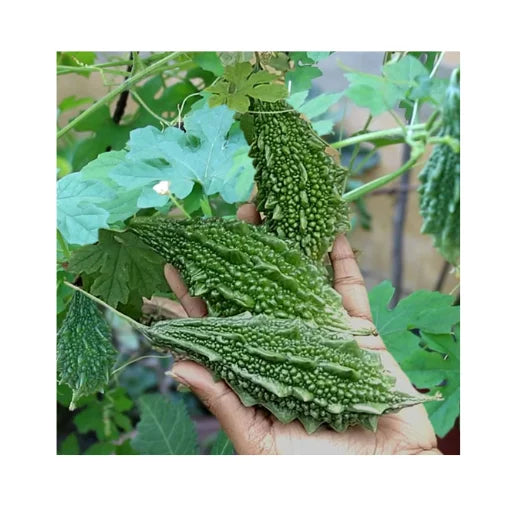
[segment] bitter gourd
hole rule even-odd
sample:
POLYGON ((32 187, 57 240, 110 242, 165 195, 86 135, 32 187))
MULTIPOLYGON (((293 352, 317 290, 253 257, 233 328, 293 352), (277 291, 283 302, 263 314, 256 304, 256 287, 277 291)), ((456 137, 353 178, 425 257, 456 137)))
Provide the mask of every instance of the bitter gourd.
MULTIPOLYGON (((420 185, 419 189, 420 205, 420 211, 424 221, 420 232, 431 234, 434 238, 434 244, 446 260, 454 265, 458 265, 460 250, 460 153, 452 148, 449 144, 442 143, 435 146, 429 159, 419 175, 420 185)), ((459 70, 454 70, 444 98, 442 114, 442 126, 439 137, 448 136, 456 140, 460 140, 460 103, 459 70)))
POLYGON ((341 296, 331 287, 326 276, 320 268, 287 242, 267 233, 260 228, 241 221, 216 218, 178 221, 159 216, 134 218, 128 226, 143 241, 179 270, 192 295, 202 296, 208 305, 209 313, 215 316, 231 316, 247 311, 257 314, 263 313, 280 318, 301 318, 311 323, 348 330, 348 315, 342 307, 341 296))
POLYGON ((253 159, 253 163, 256 170, 255 179, 257 186, 257 208, 265 217, 265 222, 269 230, 281 238, 294 241, 304 253, 315 261, 321 261, 331 246, 337 233, 349 230, 350 225, 347 204, 342 198, 348 171, 339 165, 325 151, 328 146, 315 132, 308 121, 303 118, 284 101, 270 102, 255 100, 253 106, 254 135, 249 154, 253 159))
POLYGON ((234 317, 226 318, 207 317, 199 319, 189 318, 159 322, 144 331, 154 347, 176 353, 198 362, 210 369, 216 377, 222 379, 234 390, 245 406, 259 405, 269 410, 281 422, 286 424, 298 418, 309 434, 315 431, 324 423, 337 431, 342 431, 353 425, 361 425, 375 431, 380 416, 433 398, 421 395, 412 396, 394 389, 395 379, 384 370, 378 353, 361 349, 350 335, 326 329, 310 327, 300 319, 277 319, 263 315, 253 316, 246 313, 234 317))
POLYGON ((68 385, 73 392, 70 409, 74 409, 77 401, 82 397, 102 390, 109 380, 111 370, 118 354, 112 345, 110 328, 95 304, 92 300, 82 293, 75 293, 71 300, 68 311, 62 325, 57 334, 57 369, 60 382, 68 385))
MULTIPOLYGON (((410 395, 395 389, 395 378, 384 369, 378 353, 360 348, 352 335, 342 331, 311 326, 301 319, 281 319, 263 315, 252 315, 248 312, 228 318, 213 317, 193 318, 160 321, 151 326, 143 325, 119 313, 136 329, 143 334, 153 348, 198 362, 212 371, 214 377, 224 380, 240 398, 245 406, 261 406, 267 408, 280 422, 287 423, 297 419, 303 424, 307 432, 311 433, 324 424, 340 432, 353 425, 360 425, 376 431, 378 417, 437 397, 418 394, 410 395)), ((83 294, 113 310, 110 306, 80 289, 83 294)))

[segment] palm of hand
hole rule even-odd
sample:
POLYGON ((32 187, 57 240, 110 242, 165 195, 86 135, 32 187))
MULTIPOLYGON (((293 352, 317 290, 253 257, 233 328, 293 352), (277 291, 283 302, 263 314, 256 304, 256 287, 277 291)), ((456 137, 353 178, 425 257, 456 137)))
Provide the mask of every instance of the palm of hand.
MULTIPOLYGON (((377 454, 436 454, 436 438, 424 406, 420 405, 403 409, 399 413, 384 415, 379 420, 377 432, 372 432, 361 427, 353 427, 340 433, 322 427, 315 433, 309 436, 298 421, 287 424, 280 423, 268 412, 260 408, 243 406, 235 393, 223 382, 214 382, 209 372, 198 364, 191 361, 179 361, 172 367, 172 375, 180 382, 190 387, 217 418, 239 454, 350 454, 354 455, 377 454)), ((330 254, 334 272, 334 287, 343 296, 343 305, 351 316, 354 328, 373 327, 366 288, 348 241, 339 235, 330 254)), ((412 384, 386 349, 380 337, 357 337, 360 347, 379 351, 384 366, 396 379, 396 388, 411 394, 415 393, 412 384)), ((165 271, 168 282, 189 316, 199 317, 207 315, 206 304, 199 298, 190 296, 176 269, 168 264, 165 271)), ((259 216, 253 205, 244 205, 239 211, 239 217, 249 222, 259 223, 259 216)))

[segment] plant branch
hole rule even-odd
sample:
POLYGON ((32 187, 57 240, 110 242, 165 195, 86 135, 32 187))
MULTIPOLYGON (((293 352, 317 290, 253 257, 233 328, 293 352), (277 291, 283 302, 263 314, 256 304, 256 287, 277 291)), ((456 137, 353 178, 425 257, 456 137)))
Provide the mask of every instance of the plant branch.
POLYGON ((57 140, 61 137, 84 119, 96 111, 102 106, 107 104, 119 94, 128 89, 157 70, 161 66, 171 59, 179 55, 184 52, 174 52, 168 54, 154 63, 136 73, 121 84, 112 90, 67 124, 67 125, 57 132, 57 140))
MULTIPOLYGON (((133 89, 128 92, 140 103, 140 104, 148 113, 154 117, 160 122, 167 126, 172 126, 172 123, 155 113, 143 100, 137 92, 133 89)), ((129 91, 124 91, 127 92, 129 91)))
MULTIPOLYGON (((403 136, 404 131, 402 127, 395 128, 361 134, 353 136, 331 144, 332 147, 336 149, 353 145, 362 142, 370 142, 374 140, 386 137, 390 137, 403 136)), ((420 132, 424 130, 426 126, 425 122, 411 126, 411 130, 420 132)), ((395 141, 398 142, 403 142, 403 137, 401 137, 395 141)))
POLYGON ((392 181, 396 178, 404 173, 414 166, 422 154, 417 154, 410 159, 398 169, 384 176, 382 176, 351 191, 343 195, 343 200, 350 202, 354 201, 392 181))

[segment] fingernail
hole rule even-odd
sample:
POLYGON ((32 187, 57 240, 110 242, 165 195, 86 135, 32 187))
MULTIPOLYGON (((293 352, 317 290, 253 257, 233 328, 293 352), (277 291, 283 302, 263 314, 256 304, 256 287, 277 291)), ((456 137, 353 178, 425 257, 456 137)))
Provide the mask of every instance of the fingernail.
POLYGON ((181 384, 185 386, 190 387, 190 386, 186 379, 178 373, 177 373, 173 368, 165 372, 165 375, 168 375, 181 384))

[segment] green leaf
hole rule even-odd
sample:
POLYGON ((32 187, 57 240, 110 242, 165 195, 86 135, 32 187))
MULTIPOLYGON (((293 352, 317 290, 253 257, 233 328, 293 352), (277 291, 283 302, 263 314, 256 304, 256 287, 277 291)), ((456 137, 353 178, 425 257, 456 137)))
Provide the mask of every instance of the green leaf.
POLYGON ((109 177, 109 172, 126 159, 127 152, 124 149, 119 151, 111 151, 103 153, 83 167, 80 173, 83 180, 97 180, 112 187, 116 184, 109 177))
MULTIPOLYGON (((115 124, 108 106, 102 106, 95 112, 76 125, 75 130, 79 132, 92 132, 93 135, 79 141, 73 149, 73 155, 72 159, 73 169, 80 170, 89 162, 108 149, 115 150, 121 150, 125 147, 131 131, 140 127, 153 126, 160 128, 161 124, 134 96, 134 102, 140 106, 132 116, 125 115, 121 124, 115 124)), ((188 80, 182 81, 168 87, 162 77, 158 75, 150 79, 142 85, 134 88, 136 92, 151 111, 162 117, 170 119, 176 117, 178 106, 184 103, 185 98, 200 91, 188 80)), ((193 96, 186 101, 182 114, 186 114, 199 97, 193 96)), ((210 85, 208 80, 205 85, 210 85)))
POLYGON ((150 297, 159 291, 166 292, 168 288, 163 272, 164 260, 130 232, 121 233, 101 230, 98 244, 85 246, 75 251, 72 255, 69 266, 70 270, 80 274, 84 273, 93 277, 93 281, 89 291, 115 308, 119 304, 126 304, 131 303, 140 311, 143 296, 150 297), (135 299, 130 293, 135 292, 135 299))
POLYGON ((215 52, 195 52, 192 57, 194 62, 195 62, 202 68, 213 73, 217 76, 221 76, 224 72, 224 68, 220 59, 215 52))
POLYGON ((93 180, 84 181, 79 173, 73 173, 64 177, 57 182, 57 227, 67 242, 82 245, 97 241, 99 227, 108 227, 107 220, 110 214, 104 209, 96 205, 115 196, 114 192, 102 182, 93 180))
POLYGON ((287 101, 292 107, 306 116, 312 123, 313 128, 320 136, 328 134, 332 131, 334 124, 334 119, 314 120, 317 118, 321 118, 328 112, 329 108, 341 99, 343 93, 322 94, 310 100, 306 101, 309 91, 304 91, 293 94, 289 97, 287 101))
POLYGON ((322 94, 306 102, 299 107, 299 111, 305 115, 309 119, 316 118, 324 114, 328 111, 330 107, 339 101, 343 94, 341 93, 332 93, 328 94, 322 94))
POLYGON ((248 111, 250 104, 250 97, 270 102, 285 98, 288 95, 286 87, 280 83, 276 83, 278 76, 264 71, 253 72, 253 66, 248 62, 242 62, 230 66, 226 66, 223 79, 205 90, 211 94, 209 101, 210 106, 215 106, 225 104, 230 108, 238 112, 243 113, 248 111))
MULTIPOLYGON (((111 171, 110 176, 119 186, 132 189, 152 186, 159 181, 169 181, 172 193, 182 200, 192 192, 195 183, 201 185, 207 195, 221 194, 226 201, 239 202, 247 200, 250 192, 245 185, 241 189, 232 177, 236 172, 239 180, 252 182, 254 171, 251 160, 237 157, 242 153, 248 153, 248 146, 240 130, 232 131, 234 112, 224 105, 212 108, 205 106, 192 112, 184 118, 186 133, 177 128, 170 127, 161 132, 152 127, 136 130, 130 136, 129 151, 125 160, 111 171)), ((150 196, 143 195, 138 203, 138 207, 160 206, 164 204, 154 191, 146 191, 150 196)))
POLYGON ((57 335, 57 366, 60 382, 67 384, 74 391, 70 407, 72 411, 76 406, 76 402, 80 397, 92 394, 105 388, 108 383, 117 354, 111 343, 111 335, 109 327, 105 320, 92 300, 80 293, 75 293, 72 300, 64 322, 57 335))
POLYGON ((287 72, 285 76, 285 83, 291 82, 291 86, 290 93, 293 94, 311 89, 312 85, 312 80, 322 75, 321 70, 313 66, 299 66, 293 70, 287 72))
POLYGON ((417 58, 407 55, 396 61, 389 62, 384 65, 382 69, 383 76, 392 81, 399 87, 405 91, 417 84, 420 77, 428 77, 429 73, 423 64, 417 59, 417 58))
POLYGON ((403 96, 403 91, 398 86, 382 77, 374 75, 370 75, 354 72, 344 74, 350 83, 349 87, 345 90, 345 95, 353 101, 358 106, 368 108, 374 117, 393 108, 403 96))
POLYGON ((75 433, 70 433, 62 442, 58 451, 58 455, 77 455, 80 453, 78 441, 77 437, 75 433))
POLYGON ((459 353, 460 341, 459 337, 448 334, 431 334, 422 332, 421 337, 425 346, 401 364, 402 368, 418 388, 427 388, 434 392, 438 391, 443 395, 443 401, 425 404, 436 433, 439 437, 443 437, 450 431, 459 415, 460 399, 460 358, 459 353))
POLYGON ((388 304, 394 292, 394 288, 389 281, 384 281, 372 289, 369 295, 374 321, 382 337, 395 333, 400 333, 413 328, 432 333, 450 333, 454 324, 459 323, 460 307, 452 305, 454 300, 453 296, 427 290, 418 290, 400 301, 393 310, 388 310, 388 304))
POLYGON ((332 52, 327 51, 325 52, 307 52, 307 56, 315 62, 317 62, 323 59, 328 57, 332 52))
POLYGON ((213 455, 234 455, 234 448, 232 443, 223 430, 220 430, 215 441, 210 454, 213 455))
POLYGON ((115 447, 111 442, 97 442, 92 445, 86 450, 84 451, 83 455, 110 455, 114 453, 115 447))
POLYGON ((239 63, 248 61, 252 59, 254 55, 254 52, 218 52, 219 57, 224 66, 231 66, 239 63))
MULTIPOLYGON (((126 412, 133 407, 133 403, 126 394, 124 389, 117 387, 106 392, 102 400, 95 397, 90 401, 86 403, 84 408, 74 417, 73 421, 79 433, 84 434, 92 431, 100 441, 111 441, 117 439, 120 434, 118 427, 120 422, 122 430, 131 430, 131 423, 129 429, 126 419, 120 419, 121 413, 126 412)), ((124 416, 129 419, 127 415, 121 415, 124 416)))
POLYGON ((388 310, 388 304, 395 290, 389 282, 385 281, 371 290, 369 296, 374 322, 387 348, 416 387, 420 389, 429 389, 431 393, 441 392, 444 401, 427 403, 426 407, 437 435, 443 437, 452 427, 459 414, 460 391, 459 330, 460 312, 458 306, 453 306, 453 296, 425 290, 417 291, 400 301, 394 309, 388 310), (419 336, 413 332, 419 332, 419 336))
POLYGON ((80 106, 92 103, 95 100, 91 97, 78 98, 74 95, 65 98, 59 103, 58 107, 59 113, 65 112, 65 111, 74 109, 80 106))
POLYGON ((172 401, 161 395, 145 395, 139 399, 139 407, 141 414, 141 419, 137 426, 137 433, 132 442, 132 447, 141 454, 158 455, 183 455, 198 454, 197 434, 193 423, 189 416, 183 401, 172 401))

